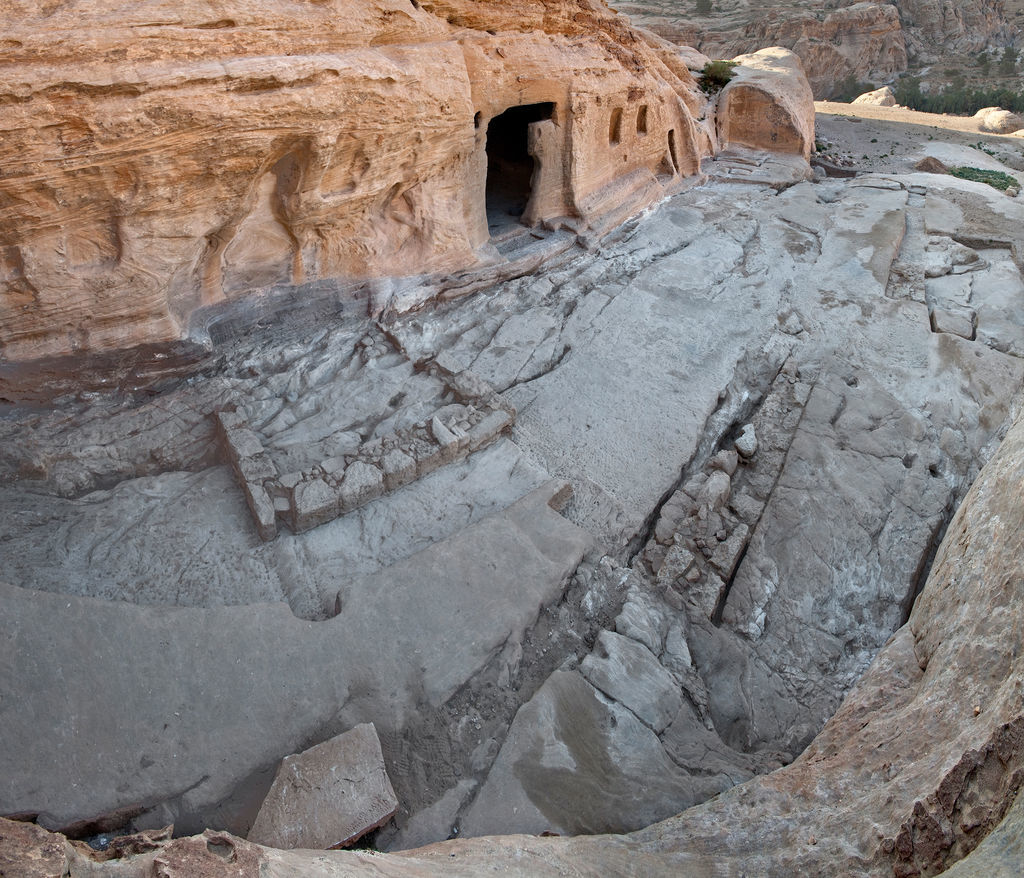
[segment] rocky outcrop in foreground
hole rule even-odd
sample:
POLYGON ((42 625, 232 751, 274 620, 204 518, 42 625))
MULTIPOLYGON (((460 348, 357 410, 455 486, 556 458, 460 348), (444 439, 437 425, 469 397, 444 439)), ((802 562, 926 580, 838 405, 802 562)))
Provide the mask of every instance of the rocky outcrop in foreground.
POLYGON ((1012 804, 1024 778, 1024 661, 1019 648, 1024 632, 1024 609, 1018 594, 1024 575, 1024 421, 1018 421, 982 472, 950 524, 927 583, 907 623, 896 632, 810 747, 792 765, 728 791, 703 805, 631 835, 577 838, 481 838, 444 843, 399 855, 273 851, 218 832, 171 841, 155 832, 120 840, 108 853, 98 854, 34 825, 0 821, 0 867, 21 875, 90 874, 93 859, 120 858, 118 875, 324 875, 478 875, 487 868, 518 875, 705 874, 723 875, 762 874, 934 875, 967 856, 954 874, 1010 874, 1021 845, 1020 807, 1012 804))

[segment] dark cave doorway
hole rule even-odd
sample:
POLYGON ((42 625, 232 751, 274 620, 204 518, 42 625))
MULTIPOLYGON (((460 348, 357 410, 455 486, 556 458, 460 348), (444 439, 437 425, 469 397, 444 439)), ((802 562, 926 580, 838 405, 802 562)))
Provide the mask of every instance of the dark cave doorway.
POLYGON ((532 188, 540 158, 531 155, 529 149, 531 124, 554 118, 555 103, 538 103, 513 107, 491 119, 487 129, 486 152, 487 156, 486 209, 489 232, 493 239, 518 227, 532 195, 532 188))

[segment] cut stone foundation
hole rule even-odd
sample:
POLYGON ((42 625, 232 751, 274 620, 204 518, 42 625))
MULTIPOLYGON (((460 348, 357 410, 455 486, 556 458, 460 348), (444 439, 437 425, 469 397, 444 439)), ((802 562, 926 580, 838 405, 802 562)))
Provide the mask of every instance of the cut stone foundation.
POLYGON ((328 458, 309 470, 281 475, 256 434, 239 411, 219 411, 214 414, 217 437, 243 492, 261 540, 274 540, 281 520, 296 534, 311 530, 433 472, 440 467, 460 460, 489 445, 515 423, 516 409, 486 383, 470 373, 450 374, 435 362, 429 370, 444 380, 455 400, 411 428, 365 443, 351 455, 328 458))

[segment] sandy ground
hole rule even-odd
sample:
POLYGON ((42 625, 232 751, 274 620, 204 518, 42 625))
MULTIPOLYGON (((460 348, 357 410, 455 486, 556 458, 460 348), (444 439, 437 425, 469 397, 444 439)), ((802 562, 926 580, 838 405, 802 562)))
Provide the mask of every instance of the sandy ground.
POLYGON ((816 133, 821 157, 846 159, 854 171, 911 172, 915 163, 927 155, 933 155, 948 165, 963 164, 979 168, 1011 172, 1024 183, 1024 134, 998 135, 981 132, 975 118, 932 114, 905 109, 816 101, 816 133))

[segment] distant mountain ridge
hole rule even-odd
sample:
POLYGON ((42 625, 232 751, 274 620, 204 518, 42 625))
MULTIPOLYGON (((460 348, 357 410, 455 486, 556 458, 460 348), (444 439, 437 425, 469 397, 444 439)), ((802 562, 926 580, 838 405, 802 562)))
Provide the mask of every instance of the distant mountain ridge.
POLYGON ((1024 0, 891 0, 887 2, 853 2, 849 0, 801 0, 794 2, 739 0, 713 0, 711 14, 697 14, 697 0, 612 0, 614 6, 639 24, 679 44, 693 46, 712 58, 729 58, 766 45, 777 44, 794 50, 801 58, 817 98, 835 97, 845 80, 882 84, 907 71, 916 72, 937 65, 940 77, 951 78, 963 69, 970 75, 981 52, 997 52, 1018 42, 1024 18, 1024 0))

